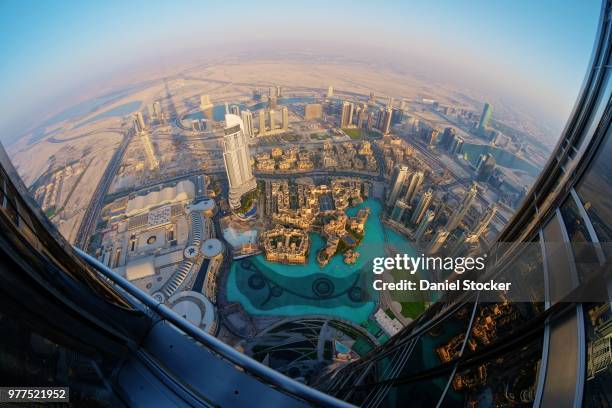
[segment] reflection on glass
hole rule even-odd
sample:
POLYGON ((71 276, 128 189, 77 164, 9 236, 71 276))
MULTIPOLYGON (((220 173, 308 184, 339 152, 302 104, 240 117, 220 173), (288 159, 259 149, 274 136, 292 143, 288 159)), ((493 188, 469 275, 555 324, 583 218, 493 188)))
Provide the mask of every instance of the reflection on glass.
POLYGON ((91 348, 83 352, 83 345, 76 340, 65 335, 58 336, 47 327, 39 331, 31 328, 40 326, 28 318, 11 316, 0 312, 0 353, 2 363, 0 365, 0 378, 5 379, 4 385, 17 384, 22 387, 70 387, 69 394, 71 405, 92 407, 103 406, 124 406, 109 387, 105 377, 106 371, 113 367, 105 365, 105 356, 100 352, 91 348))
MULTIPOLYGON (((599 148, 594 160, 583 179, 578 184, 576 190, 580 198, 593 226, 599 242, 612 242, 612 196, 608 193, 612 188, 612 162, 609 157, 612 157, 612 140, 609 131, 602 146, 599 148)), ((608 257, 612 256, 612 252, 608 248, 606 256, 608 257)))
POLYGON ((474 306, 473 300, 465 304, 419 337, 401 375, 403 377, 422 372, 455 360, 460 357, 469 323, 474 306))
POLYGON ((587 351, 587 356, 586 379, 584 397, 583 403, 585 407, 608 407, 612 405, 612 316, 609 303, 584 304, 585 316, 585 324, 587 351))
POLYGON ((560 209, 569 239, 572 244, 572 248, 578 274, 583 282, 587 280, 596 272, 598 265, 598 259, 594 247, 590 245, 591 239, 584 220, 580 214, 576 203, 571 195, 565 201, 560 209))
POLYGON ((446 407, 531 407, 535 397, 538 373, 540 367, 542 350, 542 335, 539 338, 519 348, 505 354, 496 356, 468 368, 459 368, 453 378, 442 405, 446 407))

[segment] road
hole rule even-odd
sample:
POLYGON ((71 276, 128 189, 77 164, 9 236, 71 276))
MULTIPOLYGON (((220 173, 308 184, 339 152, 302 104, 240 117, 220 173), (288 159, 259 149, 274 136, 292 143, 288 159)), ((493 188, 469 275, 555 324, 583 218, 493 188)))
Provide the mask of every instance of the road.
POLYGON ((134 134, 133 128, 124 133, 123 141, 113 155, 100 180, 86 210, 75 239, 75 245, 85 251, 87 250, 87 245, 92 234, 94 233, 100 213, 104 203, 104 198, 106 195, 113 179, 122 161, 126 150, 134 134))

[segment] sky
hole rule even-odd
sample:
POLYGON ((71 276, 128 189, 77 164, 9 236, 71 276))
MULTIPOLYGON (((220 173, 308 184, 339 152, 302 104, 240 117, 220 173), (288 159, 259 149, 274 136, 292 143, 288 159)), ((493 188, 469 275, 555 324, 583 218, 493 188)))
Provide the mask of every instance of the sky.
POLYGON ((562 125, 574 103, 591 54, 601 6, 598 1, 492 1, 488 0, 388 1, 230 1, 132 1, 2 0, 0 8, 0 140, 7 140, 78 100, 79 92, 100 79, 143 61, 169 61, 163 56, 189 50, 216 47, 230 52, 241 44, 310 44, 310 50, 321 44, 346 44, 385 49, 411 61, 414 66, 435 64, 448 82, 468 78, 475 84, 486 84, 486 92, 498 92, 526 105, 562 125))

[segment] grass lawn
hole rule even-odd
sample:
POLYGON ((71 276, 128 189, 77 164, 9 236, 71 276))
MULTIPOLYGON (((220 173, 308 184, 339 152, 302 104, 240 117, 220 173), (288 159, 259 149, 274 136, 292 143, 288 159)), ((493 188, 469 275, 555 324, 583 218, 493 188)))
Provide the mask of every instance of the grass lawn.
MULTIPOLYGON (((404 317, 415 319, 425 311, 427 298, 424 293, 418 290, 413 291, 391 291, 390 294, 391 298, 401 304, 402 308, 401 312, 404 317)), ((409 279, 416 282, 420 279, 418 273, 407 278, 405 271, 392 270, 391 274, 396 282, 398 282, 403 279, 409 279)))
POLYGON ((284 141, 289 142, 294 142, 299 140, 299 137, 295 134, 289 134, 287 135, 283 135, 282 138, 284 141))
POLYGON ((370 138, 377 139, 381 138, 381 134, 375 131, 371 131, 366 129, 356 128, 342 128, 343 132, 345 132, 351 139, 356 140, 366 138, 370 138))

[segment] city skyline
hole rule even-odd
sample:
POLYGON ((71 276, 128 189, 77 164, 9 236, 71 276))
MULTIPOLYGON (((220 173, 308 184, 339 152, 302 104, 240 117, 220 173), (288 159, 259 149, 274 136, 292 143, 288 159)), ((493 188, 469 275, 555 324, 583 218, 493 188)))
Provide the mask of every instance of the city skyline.
MULTIPOLYGON (((232 10, 203 4, 186 3, 184 8, 176 8, 161 4, 143 4, 126 6, 80 5, 68 2, 52 7, 38 4, 26 15, 20 11, 27 3, 3 3, 3 36, 5 64, 0 70, 8 85, 1 98, 6 119, 0 123, 5 144, 28 129, 23 119, 35 117, 43 120, 57 112, 58 106, 68 107, 82 100, 84 94, 99 95, 100 88, 125 74, 126 68, 146 63, 149 70, 162 72, 170 65, 163 56, 169 52, 202 57, 213 54, 219 43, 212 39, 222 37, 224 44, 241 44, 244 49, 263 52, 307 51, 324 39, 321 53, 352 49, 340 41, 339 31, 349 28, 360 47, 373 50, 371 61, 377 61, 376 53, 391 50, 399 56, 397 63, 407 63, 417 73, 429 72, 443 83, 453 79, 457 86, 476 83, 482 88, 479 92, 506 99, 514 106, 523 104, 535 107, 548 117, 564 117, 573 104, 591 48, 598 6, 591 5, 578 9, 561 5, 488 5, 484 13, 484 3, 427 5, 420 4, 384 5, 373 21, 364 4, 343 19, 337 19, 343 9, 341 4, 328 5, 324 8, 295 5, 280 11, 277 3, 267 3, 260 7, 247 9, 249 18, 255 22, 261 13, 275 17, 275 30, 259 30, 255 36, 247 22, 244 29, 228 32, 216 23, 230 17, 232 10), (537 103, 509 91, 517 80, 535 95, 542 95, 537 103), (196 23, 196 17, 211 18, 205 29, 196 23), (242 30, 249 31, 250 43, 239 39, 242 30), (366 33, 354 29, 368 18, 366 33), (530 47, 517 49, 516 44, 526 42, 528 36, 530 47), (94 12, 97 20, 109 24, 91 23, 94 12), (500 56, 498 49, 506 50, 507 55, 500 56), (471 23, 478 18, 478 29, 471 23), (193 49, 207 50, 200 54, 193 49), (512 70, 504 69, 510 62, 512 70), (108 25, 116 28, 109 32, 108 25)), ((559 118, 554 125, 558 131, 564 124, 559 118)))

